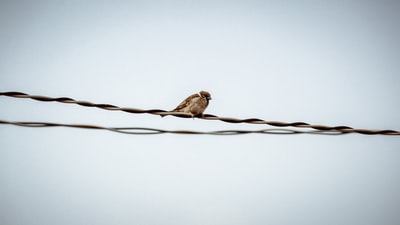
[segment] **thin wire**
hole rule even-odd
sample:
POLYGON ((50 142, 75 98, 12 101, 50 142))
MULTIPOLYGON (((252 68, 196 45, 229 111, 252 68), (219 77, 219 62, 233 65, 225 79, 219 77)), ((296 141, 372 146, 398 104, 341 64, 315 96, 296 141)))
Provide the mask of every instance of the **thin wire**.
POLYGON ((127 134, 146 135, 163 134, 167 133, 176 134, 216 135, 227 135, 256 134, 276 134, 280 135, 291 134, 310 134, 331 135, 335 135, 344 134, 339 131, 324 131, 312 130, 306 131, 302 130, 286 129, 279 128, 275 129, 249 130, 229 130, 207 131, 180 130, 167 130, 151 128, 137 127, 106 127, 97 125, 81 124, 65 124, 61 123, 39 122, 20 122, 0 120, 0 124, 6 124, 25 127, 39 128, 46 127, 64 127, 85 129, 106 130, 119 133, 127 134))
MULTIPOLYGON (((347 133, 356 133, 370 135, 400 135, 400 131, 392 130, 381 130, 359 129, 353 128, 349 126, 337 126, 315 125, 303 122, 290 122, 268 121, 260 119, 254 118, 241 119, 226 117, 220 117, 213 115, 209 114, 205 114, 201 116, 197 116, 197 118, 208 120, 217 120, 229 123, 237 123, 260 124, 264 124, 277 127, 285 127, 308 128, 314 129, 320 131, 337 131, 344 134, 347 133)), ((142 114, 150 114, 164 116, 169 115, 184 118, 192 118, 191 114, 176 112, 171 112, 164 110, 158 109, 154 109, 146 110, 135 108, 119 107, 114 105, 108 104, 99 104, 93 103, 86 101, 78 101, 68 97, 64 97, 54 98, 45 96, 35 95, 29 95, 24 93, 18 92, 0 92, 0 96, 5 96, 17 98, 28 98, 39 101, 50 102, 56 102, 74 104, 87 107, 93 107, 108 110, 121 111, 129 113, 142 114)))

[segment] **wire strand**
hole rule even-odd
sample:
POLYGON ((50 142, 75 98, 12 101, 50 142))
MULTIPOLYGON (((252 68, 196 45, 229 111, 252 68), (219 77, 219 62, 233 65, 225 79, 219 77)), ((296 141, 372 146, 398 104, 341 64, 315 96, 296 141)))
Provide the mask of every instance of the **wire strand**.
POLYGON ((49 127, 64 127, 85 129, 106 130, 119 133, 128 134, 144 135, 161 134, 169 133, 174 134, 184 134, 221 135, 230 135, 253 134, 275 134, 279 135, 296 134, 310 134, 331 135, 335 135, 344 134, 339 131, 329 131, 307 130, 309 131, 302 130, 286 129, 278 128, 272 129, 250 130, 228 130, 206 131, 180 130, 167 130, 151 128, 139 127, 106 127, 97 125, 81 124, 65 124, 61 123, 39 122, 21 122, 0 120, 0 124, 5 124, 26 127, 38 128, 49 127))
MULTIPOLYGON (((276 127, 285 127, 310 128, 319 131, 330 131, 335 132, 337 131, 343 134, 350 133, 356 133, 368 135, 400 135, 400 132, 395 130, 381 130, 361 129, 353 128, 349 126, 337 126, 315 125, 303 122, 290 122, 268 121, 256 118, 239 119, 228 117, 221 117, 210 114, 203 114, 205 115, 195 117, 206 120, 217 120, 229 123, 265 124, 276 127)), ((191 114, 176 112, 171 112, 159 109, 153 109, 145 110, 136 108, 120 107, 109 104, 99 104, 86 101, 80 101, 67 97, 61 97, 55 98, 37 95, 30 95, 20 92, 0 92, 0 96, 4 96, 18 98, 27 98, 39 101, 48 102, 58 102, 62 103, 75 104, 86 107, 93 107, 105 110, 121 111, 129 113, 142 114, 148 114, 164 116, 169 115, 184 118, 192 118, 191 114)))

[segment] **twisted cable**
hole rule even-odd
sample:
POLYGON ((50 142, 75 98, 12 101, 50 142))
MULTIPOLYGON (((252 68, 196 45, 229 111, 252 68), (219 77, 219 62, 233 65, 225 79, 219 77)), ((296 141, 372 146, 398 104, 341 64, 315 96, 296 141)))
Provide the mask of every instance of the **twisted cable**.
MULTIPOLYGON (((343 134, 350 133, 356 133, 370 135, 400 135, 400 132, 395 130, 381 130, 359 129, 348 126, 337 126, 315 125, 303 122, 290 122, 268 121, 256 118, 239 119, 227 117, 221 117, 210 114, 205 114, 201 116, 195 116, 198 118, 208 120, 217 120, 229 123, 264 124, 277 127, 287 127, 306 128, 310 128, 315 130, 329 132, 327 131, 339 132, 343 134)), ((87 107, 93 107, 105 110, 123 111, 123 112, 139 114, 150 114, 163 116, 168 115, 184 118, 192 118, 191 114, 176 112, 171 112, 159 109, 154 109, 146 110, 135 108, 120 107, 109 104, 99 104, 86 101, 80 101, 65 97, 54 98, 45 96, 35 95, 30 95, 20 92, 0 92, 0 96, 5 96, 17 98, 27 98, 39 101, 50 102, 56 102, 74 104, 87 107)))
POLYGON ((0 120, 0 124, 6 124, 25 127, 31 127, 35 128, 44 127, 64 127, 86 129, 106 130, 119 133, 130 134, 142 135, 159 134, 169 133, 176 134, 186 134, 219 135, 229 135, 252 134, 256 133, 259 134, 310 134, 333 135, 343 134, 338 131, 323 131, 313 130, 309 131, 289 129, 281 129, 283 128, 275 129, 249 130, 229 130, 207 131, 180 130, 167 130, 151 128, 137 127, 106 127, 97 125, 81 124, 64 124, 60 123, 40 122, 20 122, 0 120))

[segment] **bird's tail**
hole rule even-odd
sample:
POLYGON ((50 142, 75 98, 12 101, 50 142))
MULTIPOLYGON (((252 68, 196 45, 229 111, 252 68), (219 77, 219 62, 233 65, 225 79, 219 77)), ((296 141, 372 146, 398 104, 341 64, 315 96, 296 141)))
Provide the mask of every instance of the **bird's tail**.
MULTIPOLYGON (((164 117, 168 115, 169 114, 164 114, 166 115, 161 115, 159 116, 164 117)), ((173 110, 172 111, 168 111, 165 113, 173 112, 173 110)))

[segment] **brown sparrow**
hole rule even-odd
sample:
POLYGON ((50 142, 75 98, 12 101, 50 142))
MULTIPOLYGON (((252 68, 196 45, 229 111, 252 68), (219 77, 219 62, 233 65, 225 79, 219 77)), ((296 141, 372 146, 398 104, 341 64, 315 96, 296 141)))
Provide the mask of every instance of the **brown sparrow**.
MULTIPOLYGON (((192 95, 188 97, 182 102, 174 109, 169 112, 180 112, 192 114, 192 117, 198 116, 203 114, 209 103, 209 100, 211 100, 211 96, 209 92, 205 91, 200 91, 199 93, 195 94, 192 95)), ((164 116, 166 115, 161 115, 164 116)))

